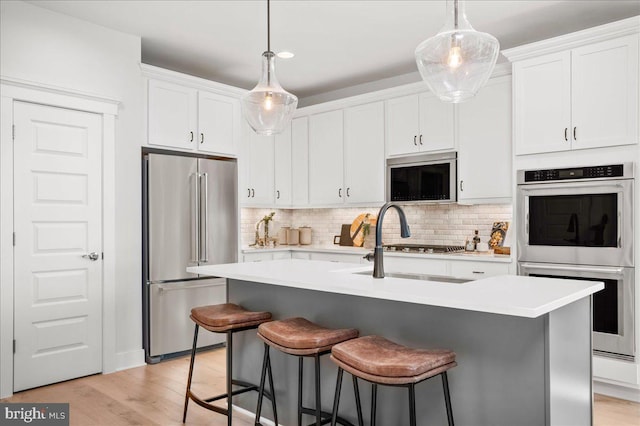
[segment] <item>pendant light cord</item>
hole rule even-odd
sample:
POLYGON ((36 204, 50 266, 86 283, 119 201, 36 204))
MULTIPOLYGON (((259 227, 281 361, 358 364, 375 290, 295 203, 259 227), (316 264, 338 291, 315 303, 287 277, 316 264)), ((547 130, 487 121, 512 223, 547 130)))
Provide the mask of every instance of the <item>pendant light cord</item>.
POLYGON ((454 27, 457 31, 458 27, 458 0, 454 0, 454 27))
POLYGON ((267 42, 268 40, 267 47, 267 51, 271 52, 270 45, 270 0, 267 0, 267 42))

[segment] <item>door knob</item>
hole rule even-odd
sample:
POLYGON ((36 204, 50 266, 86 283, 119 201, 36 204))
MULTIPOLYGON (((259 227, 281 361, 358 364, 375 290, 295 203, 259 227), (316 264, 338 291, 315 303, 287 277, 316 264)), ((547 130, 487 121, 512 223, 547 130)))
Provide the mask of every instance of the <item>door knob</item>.
POLYGON ((98 260, 99 256, 100 255, 96 252, 91 252, 91 253, 83 255, 82 256, 83 258, 87 258, 92 261, 94 261, 98 260))

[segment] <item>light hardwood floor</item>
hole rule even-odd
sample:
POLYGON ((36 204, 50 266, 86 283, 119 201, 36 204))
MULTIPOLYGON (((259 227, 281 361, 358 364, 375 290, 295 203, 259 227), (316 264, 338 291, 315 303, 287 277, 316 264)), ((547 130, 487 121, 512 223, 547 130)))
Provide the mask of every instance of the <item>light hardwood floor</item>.
MULTIPOLYGON (((18 393, 2 402, 42 402, 47 403, 70 402, 70 425, 107 425, 111 426, 128 425, 182 425, 182 411, 189 360, 188 356, 153 365, 149 365, 106 375, 96 375, 18 393)), ((204 397, 224 392, 225 353, 223 349, 198 354, 194 375, 193 390, 204 397)), ((599 395, 595 395, 594 426, 640 426, 640 404, 599 395)), ((190 402, 186 425, 226 426, 226 417, 204 409, 190 402)), ((236 415, 233 425, 248 426, 253 425, 252 420, 236 415)))

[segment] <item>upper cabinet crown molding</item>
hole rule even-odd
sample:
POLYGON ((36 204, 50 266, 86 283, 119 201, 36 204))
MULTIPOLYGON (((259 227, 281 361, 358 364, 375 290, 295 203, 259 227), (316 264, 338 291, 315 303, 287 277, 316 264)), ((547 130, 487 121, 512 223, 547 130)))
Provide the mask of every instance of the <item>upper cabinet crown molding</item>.
POLYGON ((569 50, 578 47, 629 35, 638 34, 640 31, 640 16, 636 16, 630 18, 575 32, 501 51, 502 55, 512 62, 539 56, 569 50))
POLYGON ((205 79, 161 68, 146 64, 140 65, 143 76, 150 79, 157 79, 182 85, 188 86, 195 89, 208 91, 227 96, 231 96, 239 98, 247 92, 247 90, 205 79))

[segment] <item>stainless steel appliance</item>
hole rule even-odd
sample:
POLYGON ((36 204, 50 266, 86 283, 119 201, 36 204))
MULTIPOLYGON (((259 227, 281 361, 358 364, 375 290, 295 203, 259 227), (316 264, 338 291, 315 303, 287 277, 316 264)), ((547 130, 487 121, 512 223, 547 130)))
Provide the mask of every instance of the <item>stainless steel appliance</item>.
POLYGON ((398 158, 387 159, 387 180, 386 193, 387 201, 395 202, 428 203, 436 203, 455 202, 457 198, 457 154, 453 152, 439 154, 427 154, 398 158))
POLYGON ((634 176, 633 162, 612 165, 539 170, 522 170, 517 172, 517 218, 519 222, 517 242, 518 248, 518 272, 522 275, 601 281, 605 282, 605 289, 593 295, 593 347, 595 353, 626 359, 635 359, 634 321, 635 279, 633 234, 634 176))
POLYGON ((390 244, 383 246, 385 251, 395 252, 394 251, 409 253, 425 253, 430 254, 457 253, 466 251, 464 246, 435 245, 421 244, 390 244))
MULTIPOLYGON (((190 309, 195 306, 226 302, 226 280, 200 276, 185 272, 188 266, 237 262, 238 240, 237 168, 235 159, 190 156, 153 150, 143 152, 143 339, 147 363, 157 362, 166 357, 189 350, 192 344, 193 324, 189 317, 190 309)), ((199 338, 199 347, 224 342, 224 336, 207 332, 199 338)))

